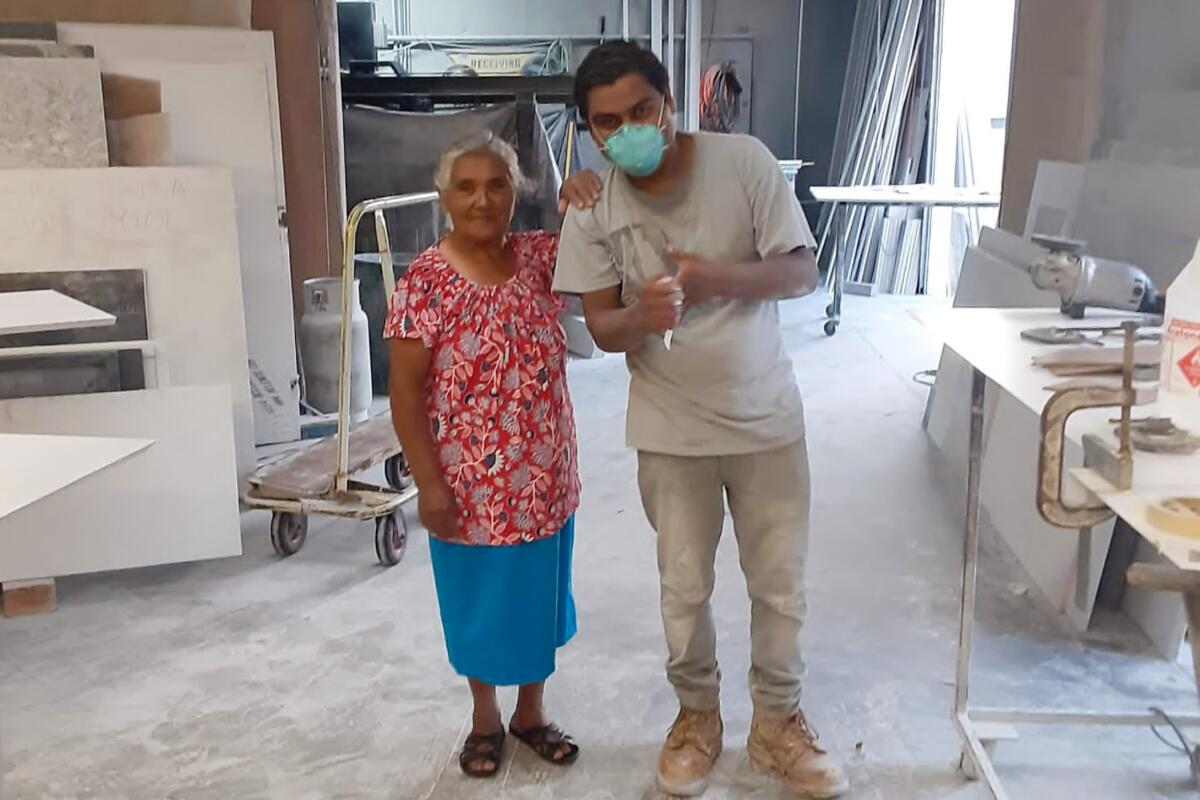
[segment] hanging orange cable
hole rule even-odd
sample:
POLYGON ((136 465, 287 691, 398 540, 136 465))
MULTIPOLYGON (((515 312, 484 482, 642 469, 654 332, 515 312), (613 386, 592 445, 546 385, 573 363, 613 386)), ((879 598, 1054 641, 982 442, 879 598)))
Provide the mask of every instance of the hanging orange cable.
POLYGON ((701 75, 699 101, 700 107, 701 129, 707 131, 732 132, 740 114, 740 99, 742 88, 737 78, 734 62, 730 61, 708 67, 701 75))

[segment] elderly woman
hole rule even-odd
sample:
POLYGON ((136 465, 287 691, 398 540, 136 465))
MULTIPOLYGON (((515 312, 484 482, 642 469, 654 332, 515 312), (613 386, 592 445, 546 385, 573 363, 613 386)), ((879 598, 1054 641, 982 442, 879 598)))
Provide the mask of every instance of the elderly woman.
MULTIPOLYGON (((555 670, 555 652, 577 632, 571 585, 573 518, 579 499, 574 420, 565 375, 566 343, 558 318, 562 303, 550 290, 558 239, 544 232, 508 232, 523 179, 512 146, 491 137, 451 149, 443 155, 434 180, 450 222, 452 231, 438 244, 417 257, 399 283, 385 332, 391 347, 391 407, 395 428, 418 486, 420 519, 430 533, 431 556, 447 650, 452 667, 468 680, 474 703, 474 723, 459 758, 461 770, 472 777, 491 777, 500 770, 505 735, 495 687, 520 686, 508 731, 546 760, 562 766, 575 762, 579 747, 547 719, 543 707, 543 684, 555 670)), ((581 176, 563 196, 578 204, 594 195, 594 176, 581 176)))

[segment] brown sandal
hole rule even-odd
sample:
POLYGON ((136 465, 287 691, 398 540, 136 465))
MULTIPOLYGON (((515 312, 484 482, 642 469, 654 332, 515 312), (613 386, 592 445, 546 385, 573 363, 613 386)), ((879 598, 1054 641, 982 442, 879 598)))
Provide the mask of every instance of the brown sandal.
POLYGON ((510 725, 510 731, 514 737, 531 748, 538 756, 549 763, 561 766, 569 766, 578 759, 580 749, 573 739, 552 723, 538 728, 520 731, 510 725))
POLYGON ((472 734, 467 737, 459 756, 459 765, 463 773, 474 778, 490 778, 495 776, 500 768, 505 738, 505 733, 502 729, 492 734, 472 734), (489 761, 492 766, 486 766, 489 761))

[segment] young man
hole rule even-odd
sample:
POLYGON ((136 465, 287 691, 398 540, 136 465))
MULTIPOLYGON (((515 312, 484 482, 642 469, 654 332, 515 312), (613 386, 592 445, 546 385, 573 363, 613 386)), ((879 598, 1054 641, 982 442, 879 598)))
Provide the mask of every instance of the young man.
POLYGON ((805 609, 803 571, 806 554, 810 489, 801 400, 779 328, 777 300, 811 293, 818 281, 812 235, 776 160, 762 143, 747 136, 677 133, 667 71, 654 55, 631 43, 615 42, 595 48, 578 68, 575 89, 577 105, 610 163, 593 209, 571 208, 563 227, 554 289, 581 295, 587 325, 602 350, 626 353, 631 376, 627 421, 627 443, 638 451, 638 480, 645 510, 657 534, 662 613, 669 653, 667 672, 682 705, 660 756, 658 782, 663 793, 682 796, 702 795, 723 745, 714 626, 709 600, 714 586, 714 563, 727 500, 752 603, 750 680, 755 712, 748 747, 754 764, 779 776, 798 795, 836 798, 849 787, 838 763, 820 748, 800 709, 802 667, 799 637, 805 609))

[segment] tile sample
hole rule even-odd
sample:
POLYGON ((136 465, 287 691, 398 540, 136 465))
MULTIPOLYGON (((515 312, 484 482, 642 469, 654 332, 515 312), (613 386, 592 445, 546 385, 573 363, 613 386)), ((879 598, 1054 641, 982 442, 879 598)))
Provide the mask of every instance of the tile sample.
POLYGON ((0 58, 0 169, 40 167, 99 167, 109 165, 98 64, 94 59, 74 58, 8 58, 0 58))

